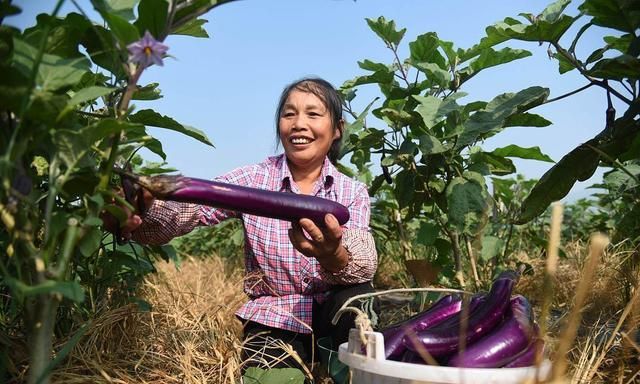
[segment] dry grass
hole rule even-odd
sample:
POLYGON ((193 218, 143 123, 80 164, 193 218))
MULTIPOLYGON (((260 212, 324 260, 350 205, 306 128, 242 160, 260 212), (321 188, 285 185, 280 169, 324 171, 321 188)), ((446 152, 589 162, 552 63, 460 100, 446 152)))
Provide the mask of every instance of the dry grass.
MULTIPOLYGON (((179 272, 170 264, 158 265, 159 273, 146 280, 139 295, 153 306, 151 312, 140 311, 135 304, 101 311, 63 365, 55 370, 52 382, 57 383, 239 383, 241 323, 235 319, 234 312, 246 300, 242 290, 242 269, 237 266, 228 267, 221 259, 213 257, 206 259, 191 259, 184 261, 179 272)), ((640 269, 628 244, 611 245, 595 262, 589 263, 586 243, 565 244, 566 257, 558 259, 552 281, 553 293, 549 300, 551 310, 547 323, 549 351, 554 361, 566 361, 566 373, 553 382, 570 384, 603 383, 640 384, 640 347, 633 336, 640 322, 640 269), (580 295, 581 311, 572 310, 580 295), (568 349, 562 356, 554 355, 558 348, 568 349), (565 347, 558 341, 565 337, 565 347)), ((534 275, 522 277, 516 290, 530 299, 539 314, 545 300, 544 278, 547 259, 531 259, 521 254, 520 260, 533 265, 534 275)), ((330 379, 323 377, 316 382, 330 384, 330 379)))
POLYGON ((83 338, 74 349, 66 363, 54 372, 53 383, 238 383, 239 351, 241 328, 240 322, 235 320, 234 311, 246 300, 242 290, 242 273, 237 269, 230 274, 226 273, 224 262, 217 257, 204 260, 186 260, 178 272, 173 265, 163 264, 158 266, 159 273, 145 282, 140 296, 152 305, 152 312, 140 312, 134 304, 106 311, 96 318, 83 338))

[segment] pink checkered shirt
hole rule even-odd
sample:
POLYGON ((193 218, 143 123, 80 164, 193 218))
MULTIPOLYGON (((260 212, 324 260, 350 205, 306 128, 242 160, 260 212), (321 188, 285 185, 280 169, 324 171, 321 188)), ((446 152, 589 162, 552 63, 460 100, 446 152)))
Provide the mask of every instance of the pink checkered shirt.
MULTIPOLYGON (((304 256, 293 247, 288 236, 289 222, 198 205, 156 200, 143 218, 143 224, 133 235, 133 239, 141 243, 163 244, 175 237, 189 232, 199 225, 214 225, 228 218, 235 217, 242 219, 245 232, 245 264, 247 275, 243 288, 250 300, 235 313, 241 318, 269 326, 301 333, 311 333, 313 299, 322 302, 331 285, 360 283, 372 280, 377 266, 377 255, 373 238, 369 230, 370 202, 366 185, 342 174, 326 159, 319 178, 314 187, 312 195, 336 201, 349 208, 350 219, 343 227, 342 243, 348 251, 350 258, 348 264, 340 271, 332 273, 324 269, 316 259, 304 256)), ((216 179, 223 182, 269 190, 300 193, 290 173, 284 155, 267 158, 264 162, 236 169, 216 179)))

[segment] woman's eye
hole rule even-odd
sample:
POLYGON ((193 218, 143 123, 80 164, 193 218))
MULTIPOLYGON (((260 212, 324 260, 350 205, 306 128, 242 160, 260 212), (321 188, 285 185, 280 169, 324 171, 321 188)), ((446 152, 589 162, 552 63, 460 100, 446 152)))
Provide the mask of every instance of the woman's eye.
POLYGON ((290 117, 294 116, 294 113, 292 112, 284 112, 282 115, 282 117, 290 117))

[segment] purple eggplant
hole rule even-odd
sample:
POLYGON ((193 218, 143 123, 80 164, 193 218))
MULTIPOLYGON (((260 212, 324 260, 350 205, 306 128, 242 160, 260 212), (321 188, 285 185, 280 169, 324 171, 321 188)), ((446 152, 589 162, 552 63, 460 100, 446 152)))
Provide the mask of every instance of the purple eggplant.
MULTIPOLYGON (((465 344, 470 345, 488 333, 502 321, 510 304, 510 298, 512 290, 519 277, 515 271, 504 271, 495 279, 483 305, 479 305, 473 310, 469 312, 466 321, 465 344)), ((460 329, 463 323, 462 316, 458 313, 439 324, 419 332, 414 335, 406 335, 403 339, 403 343, 407 349, 417 352, 423 348, 434 357, 440 357, 455 352, 460 344, 460 329)))
POLYGON ((463 351, 453 356, 449 361, 448 365, 453 366, 471 368, 497 368, 505 365, 517 355, 526 349, 530 343, 534 332, 532 320, 532 309, 525 296, 517 295, 511 299, 510 308, 503 322, 489 333, 476 342, 470 345, 463 351))
POLYGON ((306 195, 266 190, 201 179, 178 176, 159 175, 150 177, 127 174, 124 176, 132 178, 138 183, 147 189, 158 199, 201 204, 255 215, 295 222, 302 218, 308 218, 320 226, 325 226, 324 216, 329 213, 333 214, 341 225, 347 223, 350 216, 347 208, 340 203, 319 197, 306 195))
POLYGON ((461 310, 462 299, 454 295, 446 295, 440 299, 424 311, 400 323, 395 324, 387 328, 382 332, 385 344, 385 355, 387 359, 395 360, 399 358, 403 355, 405 348, 402 342, 403 337, 410 331, 414 333, 435 325, 443 321, 461 310))
POLYGON ((518 354, 512 357, 510 361, 503 366, 506 368, 511 368, 528 367, 534 365, 536 361, 537 354, 544 355, 544 340, 539 333, 539 329, 537 325, 534 325, 534 335, 532 340, 526 348, 518 354))

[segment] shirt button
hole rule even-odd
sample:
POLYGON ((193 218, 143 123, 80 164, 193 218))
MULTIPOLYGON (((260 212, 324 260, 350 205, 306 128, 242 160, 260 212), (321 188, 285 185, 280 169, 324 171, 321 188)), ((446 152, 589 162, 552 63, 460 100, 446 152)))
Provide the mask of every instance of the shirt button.
POLYGON ((310 278, 305 276, 304 278, 303 276, 302 282, 306 285, 308 285, 310 282, 310 278))

